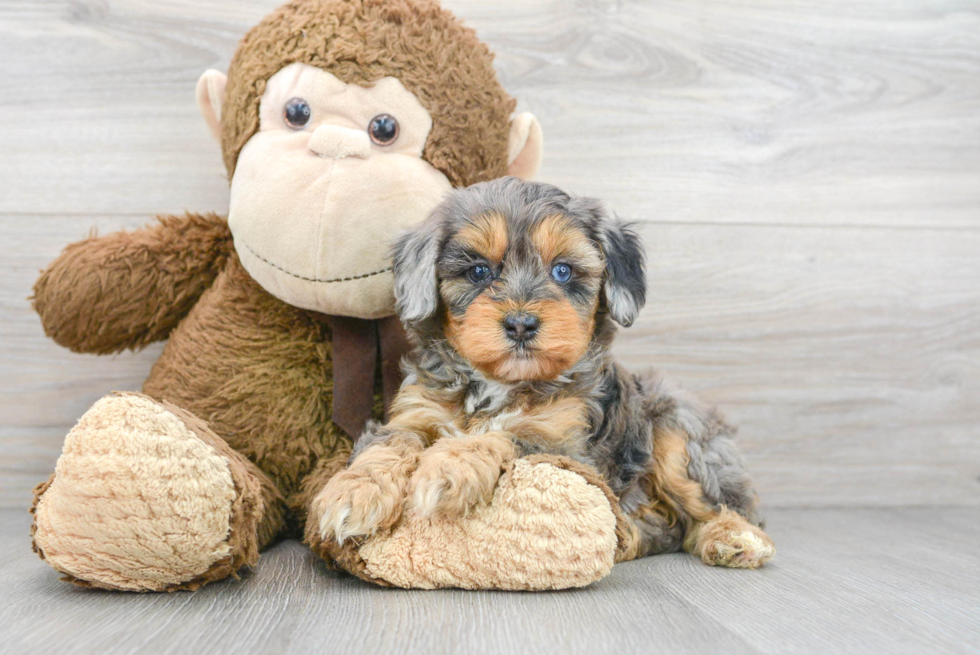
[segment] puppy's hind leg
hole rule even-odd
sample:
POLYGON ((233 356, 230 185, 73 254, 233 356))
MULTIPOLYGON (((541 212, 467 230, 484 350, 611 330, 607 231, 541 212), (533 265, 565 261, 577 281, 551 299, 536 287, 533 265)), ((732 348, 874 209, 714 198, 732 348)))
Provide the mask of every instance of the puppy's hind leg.
POLYGON ((630 525, 629 546, 619 552, 617 561, 626 561, 647 556, 678 551, 682 549, 685 527, 668 504, 656 499, 650 500, 638 487, 634 492, 640 497, 632 499, 625 495, 621 500, 621 506, 630 525))
POLYGON ((754 495, 732 445, 725 436, 714 436, 712 440, 723 439, 717 445, 731 450, 735 459, 720 460, 716 457, 705 457, 698 461, 691 458, 690 450, 702 456, 701 444, 688 448, 689 436, 679 429, 659 428, 654 433, 652 469, 650 473, 651 498, 662 500, 675 512, 685 528, 683 546, 686 551, 699 557, 707 564, 738 568, 758 568, 775 556, 775 546, 766 533, 748 519, 754 517, 754 495), (739 471, 729 471, 734 466, 739 471), (734 509, 727 507, 726 500, 734 509))

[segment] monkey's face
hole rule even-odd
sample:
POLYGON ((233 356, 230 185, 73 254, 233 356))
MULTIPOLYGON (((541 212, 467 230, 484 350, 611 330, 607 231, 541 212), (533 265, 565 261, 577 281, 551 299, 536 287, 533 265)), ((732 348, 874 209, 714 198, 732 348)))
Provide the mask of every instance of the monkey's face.
POLYGON ((553 379, 576 363, 591 345, 598 311, 604 304, 613 318, 625 326, 631 323, 644 299, 643 256, 636 236, 624 226, 607 218, 596 200, 570 198, 555 187, 507 178, 453 192, 436 210, 430 220, 400 240, 395 251, 396 294, 400 313, 407 322, 437 321, 444 339, 476 368, 495 379, 510 381, 553 379), (438 294, 431 294, 433 283, 423 279, 432 277, 438 294))
POLYGON ((269 78, 260 102, 260 128, 241 149, 232 182, 229 222, 240 259, 250 275, 270 293, 291 304, 316 311, 371 319, 394 313, 389 245, 395 235, 423 220, 452 186, 446 177, 421 157, 433 122, 427 109, 394 77, 385 77, 368 88, 342 82, 327 71, 299 63, 288 65, 269 78))

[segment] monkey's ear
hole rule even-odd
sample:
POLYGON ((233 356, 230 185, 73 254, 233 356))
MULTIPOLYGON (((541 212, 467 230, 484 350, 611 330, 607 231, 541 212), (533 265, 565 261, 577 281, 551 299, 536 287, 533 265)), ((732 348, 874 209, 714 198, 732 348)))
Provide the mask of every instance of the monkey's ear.
POLYGON ((605 278, 603 290, 605 304, 611 317, 623 327, 629 327, 635 320, 646 299, 645 255, 641 241, 630 224, 609 216, 600 201, 590 198, 576 198, 570 204, 572 211, 584 213, 592 218, 596 238, 605 256, 605 278))
POLYGON ((219 71, 210 68, 202 74, 198 81, 196 89, 196 98, 199 109, 214 138, 220 143, 221 137, 221 127, 220 122, 221 106, 227 81, 227 76, 219 71))
POLYGON ((541 127, 537 120, 532 114, 525 112, 511 118, 508 151, 508 175, 515 176, 525 180, 530 180, 536 176, 541 163, 543 151, 543 137, 541 127))
POLYGON ((416 322, 424 320, 434 315, 438 307, 438 284, 436 266, 439 254, 440 232, 434 216, 399 237, 393 248, 394 291, 396 307, 399 317, 406 322, 416 322))

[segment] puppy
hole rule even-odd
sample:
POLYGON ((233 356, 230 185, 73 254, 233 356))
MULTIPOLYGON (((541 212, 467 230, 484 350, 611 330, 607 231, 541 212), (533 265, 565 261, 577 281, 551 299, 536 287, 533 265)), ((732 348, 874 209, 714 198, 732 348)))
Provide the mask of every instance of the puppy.
POLYGON ((731 440, 733 429, 713 410, 655 375, 637 376, 614 363, 609 349, 616 327, 631 325, 645 301, 644 253, 637 236, 628 226, 609 218, 598 200, 571 197, 554 186, 505 178, 452 192, 423 224, 401 238, 394 247, 395 305, 416 347, 404 364, 406 375, 386 426, 372 426, 358 439, 348 468, 332 478, 316 500, 322 536, 342 542, 394 526, 406 506, 425 515, 460 515, 491 498, 501 470, 512 459, 535 453, 559 454, 596 467, 617 497, 632 524, 632 542, 624 559, 684 549, 710 564, 755 569, 776 552, 770 539, 758 526, 756 498, 741 458, 731 440))

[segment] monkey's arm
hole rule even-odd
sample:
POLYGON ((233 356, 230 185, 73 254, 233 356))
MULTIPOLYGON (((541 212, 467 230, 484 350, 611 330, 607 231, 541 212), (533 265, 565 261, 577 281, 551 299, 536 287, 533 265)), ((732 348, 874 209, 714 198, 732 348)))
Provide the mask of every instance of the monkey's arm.
POLYGON ((70 245, 41 275, 34 286, 33 305, 40 316, 46 334, 61 345, 75 352, 105 354, 140 348, 166 337, 212 283, 232 251, 231 233, 224 219, 213 214, 188 214, 181 216, 161 216, 157 223, 131 232, 120 232, 100 237, 92 237, 70 245))

